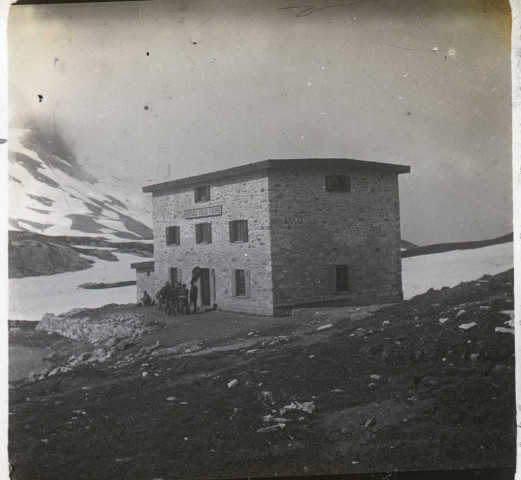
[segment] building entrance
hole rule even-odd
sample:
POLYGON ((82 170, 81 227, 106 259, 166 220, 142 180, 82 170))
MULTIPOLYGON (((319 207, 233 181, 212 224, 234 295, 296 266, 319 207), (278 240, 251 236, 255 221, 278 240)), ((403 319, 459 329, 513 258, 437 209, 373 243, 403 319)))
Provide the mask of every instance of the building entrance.
POLYGON ((201 306, 211 306, 210 303, 210 273, 209 269, 201 269, 200 283, 201 299, 201 306))
POLYGON ((202 307, 213 308, 215 301, 215 270, 210 268, 200 268, 200 272, 199 277, 196 283, 198 287, 198 304, 202 307))

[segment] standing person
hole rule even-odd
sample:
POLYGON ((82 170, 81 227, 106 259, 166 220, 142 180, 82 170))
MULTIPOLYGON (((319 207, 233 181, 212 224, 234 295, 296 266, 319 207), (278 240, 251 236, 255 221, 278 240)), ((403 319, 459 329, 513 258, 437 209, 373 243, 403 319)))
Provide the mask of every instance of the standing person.
POLYGON ((187 313, 188 301, 188 291, 185 284, 182 284, 181 288, 178 293, 179 305, 179 309, 185 313, 187 313))
POLYGON ((167 281, 163 287, 161 289, 159 293, 159 305, 158 307, 160 311, 164 305, 166 310, 166 305, 168 294, 169 289, 170 291, 170 283, 167 281))
POLYGON ((165 313, 168 315, 172 314, 172 290, 168 284, 168 287, 165 292, 165 313))
POLYGON ((177 312, 180 313, 181 307, 181 299, 182 283, 180 282, 179 281, 176 288, 177 306, 177 312))
POLYGON ((175 316, 177 315, 178 309, 178 290, 177 286, 173 283, 170 290, 170 294, 169 298, 170 302, 170 312, 175 316))
POLYGON ((188 312, 190 312, 190 308, 193 303, 193 313, 196 313, 197 307, 197 303, 198 289, 194 282, 192 280, 189 295, 189 303, 188 312))

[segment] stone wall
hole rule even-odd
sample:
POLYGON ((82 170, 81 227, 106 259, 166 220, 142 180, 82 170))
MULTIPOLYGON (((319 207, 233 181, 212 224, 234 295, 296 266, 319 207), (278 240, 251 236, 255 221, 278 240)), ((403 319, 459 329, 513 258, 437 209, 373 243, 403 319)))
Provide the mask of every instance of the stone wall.
POLYGON ((268 210, 268 183, 266 171, 221 179, 188 187, 179 187, 174 191, 166 193, 153 193, 154 219, 154 241, 156 290, 168 280, 170 268, 178 268, 183 282, 188 283, 193 267, 198 267, 215 269, 215 301, 219 309, 271 315, 273 303, 272 294, 272 278, 270 254, 270 226, 268 210), (250 270, 251 298, 235 297, 232 288, 232 275, 235 269, 250 270), (249 239, 248 243, 230 243, 229 234, 229 221, 242 219, 248 221, 249 239), (184 210, 222 205, 222 215, 191 219, 184 219, 184 210), (212 244, 196 244, 195 224, 207 222, 212 223, 212 244), (194 202, 194 187, 203 185, 210 185, 210 201, 199 203, 194 202), (180 226, 180 245, 166 245, 166 230, 167 226, 180 226))
POLYGON ((65 337, 90 343, 94 343, 108 339, 112 337, 121 338, 126 338, 138 336, 149 330, 146 324, 146 319, 145 315, 130 313, 107 312, 106 314, 97 313, 99 309, 78 309, 67 313, 56 316, 52 314, 46 314, 38 324, 35 330, 41 330, 50 332, 54 332, 65 337))
POLYGON ((137 267, 136 272, 137 294, 137 302, 140 303, 144 290, 150 295, 153 300, 156 292, 155 282, 154 275, 154 269, 150 268, 142 269, 137 267))
POLYGON ((271 244, 275 313, 289 313, 291 306, 358 305, 402 300, 401 279, 400 232, 398 177, 396 173, 354 169, 317 168, 296 169, 270 172, 269 185, 271 244), (348 264, 351 273, 349 293, 331 293, 328 266, 348 264), (350 177, 350 192, 325 192, 325 175, 346 175, 350 177))

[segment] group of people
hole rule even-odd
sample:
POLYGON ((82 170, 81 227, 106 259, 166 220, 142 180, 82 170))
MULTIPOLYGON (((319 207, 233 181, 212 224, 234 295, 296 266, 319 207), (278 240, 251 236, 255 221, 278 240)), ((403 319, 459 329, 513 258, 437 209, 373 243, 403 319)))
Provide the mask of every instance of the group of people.
POLYGON ((193 281, 191 283, 190 290, 186 289, 186 285, 180 282, 176 285, 171 286, 168 280, 163 287, 156 293, 156 298, 159 310, 163 309, 169 315, 176 315, 179 313, 195 313, 197 310, 197 301, 198 291, 197 287, 193 281))

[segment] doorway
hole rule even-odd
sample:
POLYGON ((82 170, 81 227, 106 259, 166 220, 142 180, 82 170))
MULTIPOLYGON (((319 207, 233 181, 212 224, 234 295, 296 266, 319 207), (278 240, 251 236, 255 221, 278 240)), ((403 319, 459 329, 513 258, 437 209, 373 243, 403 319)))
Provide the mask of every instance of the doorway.
POLYGON ((201 268, 199 278, 196 284, 198 283, 199 290, 198 295, 198 302, 201 307, 205 307, 212 308, 215 302, 215 270, 208 268, 201 268))
POLYGON ((200 283, 201 287, 201 306, 210 306, 210 278, 209 269, 201 269, 200 283))

